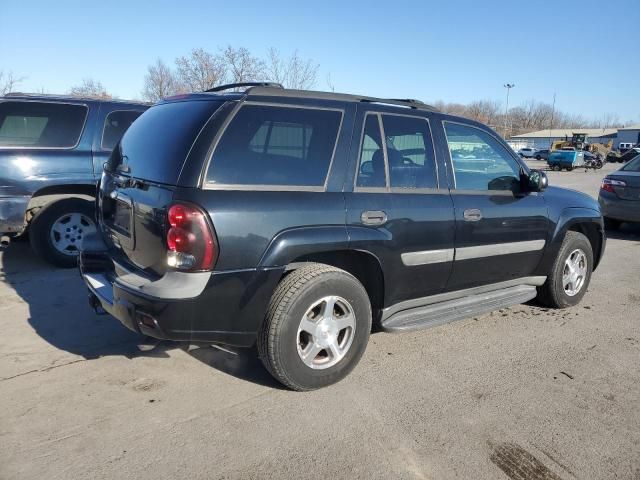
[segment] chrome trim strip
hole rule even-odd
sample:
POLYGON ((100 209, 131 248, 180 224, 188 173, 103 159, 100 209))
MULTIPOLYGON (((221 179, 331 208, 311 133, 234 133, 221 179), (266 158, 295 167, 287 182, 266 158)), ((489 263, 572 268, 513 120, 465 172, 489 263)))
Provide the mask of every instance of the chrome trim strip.
POLYGON ((382 310, 382 321, 401 311, 464 297, 465 296, 489 292, 515 286, 522 285, 538 286, 543 285, 547 278, 546 276, 530 276, 487 285, 433 295, 431 296, 403 301, 382 310))
POLYGON ((513 254, 540 250, 544 248, 546 240, 532 240, 527 241, 503 243, 484 245, 465 247, 455 249, 455 260, 463 260, 488 257, 493 256, 513 254))
POLYGON ((441 249, 439 250, 432 250, 402 253, 401 256, 402 261, 405 266, 413 266, 447 262, 453 261, 454 257, 454 249, 441 249))

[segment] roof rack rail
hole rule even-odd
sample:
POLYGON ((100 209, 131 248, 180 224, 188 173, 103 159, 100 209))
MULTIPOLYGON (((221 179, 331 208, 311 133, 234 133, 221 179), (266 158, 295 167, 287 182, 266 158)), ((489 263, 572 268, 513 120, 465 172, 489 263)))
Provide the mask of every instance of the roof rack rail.
POLYGON ((205 90, 205 92, 218 92, 232 89, 236 88, 249 87, 267 87, 278 88, 283 89, 284 88, 280 83, 272 82, 241 82, 237 83, 234 83, 217 86, 210 89, 205 90))
POLYGON ((434 108, 419 100, 407 99, 390 99, 370 97, 363 97, 359 99, 361 102, 374 103, 402 106, 408 107, 412 109, 425 108, 433 109, 434 108))

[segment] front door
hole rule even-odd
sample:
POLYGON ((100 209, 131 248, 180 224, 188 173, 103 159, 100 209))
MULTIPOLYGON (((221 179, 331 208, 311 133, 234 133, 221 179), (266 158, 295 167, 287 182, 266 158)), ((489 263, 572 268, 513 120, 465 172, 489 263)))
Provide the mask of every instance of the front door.
POLYGON ((352 186, 353 191, 345 193, 347 209, 347 225, 351 248, 372 252, 379 260, 384 271, 385 285, 385 306, 438 293, 443 290, 452 268, 454 232, 453 206, 446 184, 440 186, 431 135, 429 119, 422 113, 401 115, 389 112, 359 109, 351 152, 355 156, 350 163, 354 166, 355 176, 352 186))
POLYGON ((445 121, 443 125, 449 148, 453 183, 451 193, 455 210, 456 227, 455 260, 451 277, 446 290, 456 290, 527 277, 533 273, 543 254, 549 229, 546 205, 542 194, 521 191, 521 172, 523 167, 507 147, 490 132, 472 125, 445 121))

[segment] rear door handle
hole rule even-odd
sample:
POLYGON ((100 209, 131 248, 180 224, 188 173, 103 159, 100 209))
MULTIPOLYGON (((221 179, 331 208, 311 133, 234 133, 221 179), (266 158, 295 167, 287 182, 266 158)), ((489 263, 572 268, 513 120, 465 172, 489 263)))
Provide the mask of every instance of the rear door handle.
POLYGON ((463 215, 464 220, 467 221, 473 222, 478 221, 482 219, 482 214, 481 210, 477 209, 466 209, 468 210, 464 210, 463 215))
POLYGON ((364 211, 361 215, 361 220, 363 224, 368 225, 381 225, 387 222, 387 214, 383 211, 364 211))

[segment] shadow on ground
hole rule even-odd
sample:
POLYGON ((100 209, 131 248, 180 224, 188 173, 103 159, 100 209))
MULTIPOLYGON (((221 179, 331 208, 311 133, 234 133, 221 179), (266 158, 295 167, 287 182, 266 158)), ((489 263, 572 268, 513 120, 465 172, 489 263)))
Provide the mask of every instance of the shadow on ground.
POLYGON ((167 350, 179 348, 188 353, 194 358, 218 370, 241 379, 272 387, 280 386, 266 371, 258 358, 255 349, 241 349, 224 351, 207 345, 192 346, 186 343, 164 342, 152 343, 155 347, 145 352, 139 345, 149 345, 149 339, 126 328, 115 319, 107 315, 97 316, 89 306, 87 299, 87 291, 76 269, 56 269, 34 255, 26 241, 13 241, 9 248, 1 251, 0 280, 10 286, 28 306, 29 311, 28 322, 36 333, 50 344, 60 350, 89 359, 115 355, 130 358, 144 356, 168 358, 167 350))
POLYGON ((614 239, 636 241, 640 242, 640 224, 623 223, 618 229, 614 230, 610 230, 610 229, 606 231, 607 238, 614 239))

